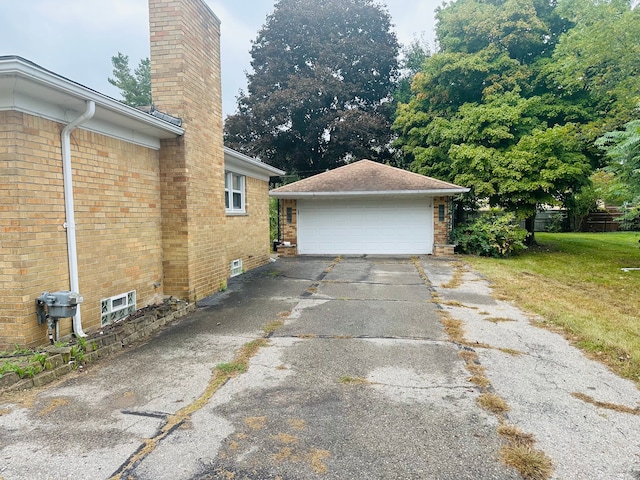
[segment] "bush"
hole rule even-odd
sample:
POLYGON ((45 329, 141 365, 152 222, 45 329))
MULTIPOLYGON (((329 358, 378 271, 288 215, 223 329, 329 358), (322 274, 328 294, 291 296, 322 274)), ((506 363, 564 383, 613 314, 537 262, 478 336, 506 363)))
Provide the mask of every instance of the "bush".
POLYGON ((527 236, 527 232, 518 226, 515 220, 515 215, 511 213, 503 213, 493 212, 482 216, 472 223, 455 228, 454 235, 457 245, 457 250, 461 253, 473 254, 481 256, 496 257, 506 257, 517 253, 526 249, 524 242, 527 236))
POLYGON ((623 211, 623 215, 615 220, 615 221, 620 223, 619 230, 624 231, 640 231, 640 207, 636 206, 637 207, 625 208, 623 211))

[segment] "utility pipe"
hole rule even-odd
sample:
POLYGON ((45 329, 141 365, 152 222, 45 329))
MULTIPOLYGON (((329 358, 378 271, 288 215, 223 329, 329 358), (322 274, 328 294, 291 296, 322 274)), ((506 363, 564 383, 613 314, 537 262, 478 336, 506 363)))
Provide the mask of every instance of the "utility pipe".
MULTIPOLYGON (((66 220, 64 226, 66 230, 67 237, 68 257, 68 264, 70 280, 70 290, 79 294, 78 266, 75 221, 72 179, 71 155, 70 140, 71 132, 88 120, 92 118, 95 112, 95 101, 87 100, 85 112, 71 122, 62 130, 61 137, 63 169, 63 177, 66 220)), ((80 306, 78 305, 75 316, 73 318, 73 331, 76 337, 87 337, 86 333, 82 330, 80 306)))

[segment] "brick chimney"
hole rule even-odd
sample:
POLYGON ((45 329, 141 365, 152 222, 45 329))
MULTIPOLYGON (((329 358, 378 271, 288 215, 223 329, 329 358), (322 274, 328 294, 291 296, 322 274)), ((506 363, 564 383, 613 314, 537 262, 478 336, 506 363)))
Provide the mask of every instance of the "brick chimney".
POLYGON ((159 110, 182 119, 185 132, 181 138, 161 141, 160 166, 162 210, 164 293, 192 301, 217 291, 226 275, 225 263, 219 260, 224 247, 219 233, 225 230, 224 175, 220 57, 220 21, 203 0, 149 0, 152 96, 155 107, 159 110))

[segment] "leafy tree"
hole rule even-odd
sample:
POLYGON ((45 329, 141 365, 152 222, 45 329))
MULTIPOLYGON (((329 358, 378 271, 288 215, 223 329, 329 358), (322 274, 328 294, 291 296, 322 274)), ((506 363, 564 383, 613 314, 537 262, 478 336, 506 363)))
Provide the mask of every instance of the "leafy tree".
POLYGON ((640 120, 632 120, 625 125, 625 129, 608 132, 597 140, 596 145, 603 149, 610 160, 608 170, 614 173, 617 179, 628 187, 631 194, 635 197, 633 201, 640 201, 640 120))
POLYGON ((595 126, 597 136, 609 130, 615 130, 632 119, 634 108, 640 100, 640 8, 631 9, 629 0, 612 0, 608 2, 595 2, 591 0, 563 0, 558 9, 575 23, 575 26, 562 36, 553 53, 553 62, 546 66, 546 70, 562 95, 578 97, 588 93, 601 118, 595 126))
POLYGON ((557 95, 557 87, 547 70, 557 42, 572 25, 571 20, 558 14, 552 3, 539 0, 459 0, 438 9, 437 39, 441 50, 427 59, 412 82, 412 96, 408 102, 399 106, 394 127, 399 136, 397 143, 410 158, 412 170, 471 187, 471 202, 486 199, 489 203, 515 213, 519 219, 526 219, 532 241, 534 213, 542 204, 567 204, 589 181, 589 176, 600 155, 590 145, 591 138, 584 132, 584 125, 598 117, 591 103, 557 95))
POLYGON ((132 73, 129 65, 129 57, 119 52, 117 56, 112 57, 113 71, 114 78, 108 78, 108 82, 120 89, 123 98, 122 102, 133 107, 152 105, 151 90, 150 62, 149 57, 140 61, 138 66, 132 73))
POLYGON ((402 48, 402 57, 399 63, 399 68, 400 74, 394 94, 394 100, 397 102, 407 103, 411 97, 411 83, 416 74, 420 72, 425 61, 430 57, 431 53, 429 45, 422 39, 414 39, 409 45, 402 48))
POLYGON ((237 114, 227 117, 225 124, 225 141, 227 145, 248 154, 258 156, 274 165, 303 177, 338 166, 353 159, 366 158, 381 161, 391 158, 390 143, 391 139, 390 120, 393 113, 391 95, 398 69, 397 59, 398 45, 387 11, 371 0, 328 0, 322 3, 311 0, 279 0, 260 31, 251 50, 253 73, 248 74, 248 92, 239 94, 237 114))

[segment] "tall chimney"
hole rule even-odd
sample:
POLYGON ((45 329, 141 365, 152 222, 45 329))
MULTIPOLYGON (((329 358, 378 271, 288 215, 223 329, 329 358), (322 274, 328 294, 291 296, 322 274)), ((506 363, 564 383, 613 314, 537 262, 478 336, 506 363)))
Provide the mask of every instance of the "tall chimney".
POLYGON ((149 0, 152 98, 156 109, 182 119, 185 132, 181 138, 161 141, 160 166, 163 224, 164 293, 192 301, 217 291, 227 272, 219 259, 223 246, 219 236, 225 225, 224 180, 224 167, 220 57, 220 21, 203 0, 149 0))

